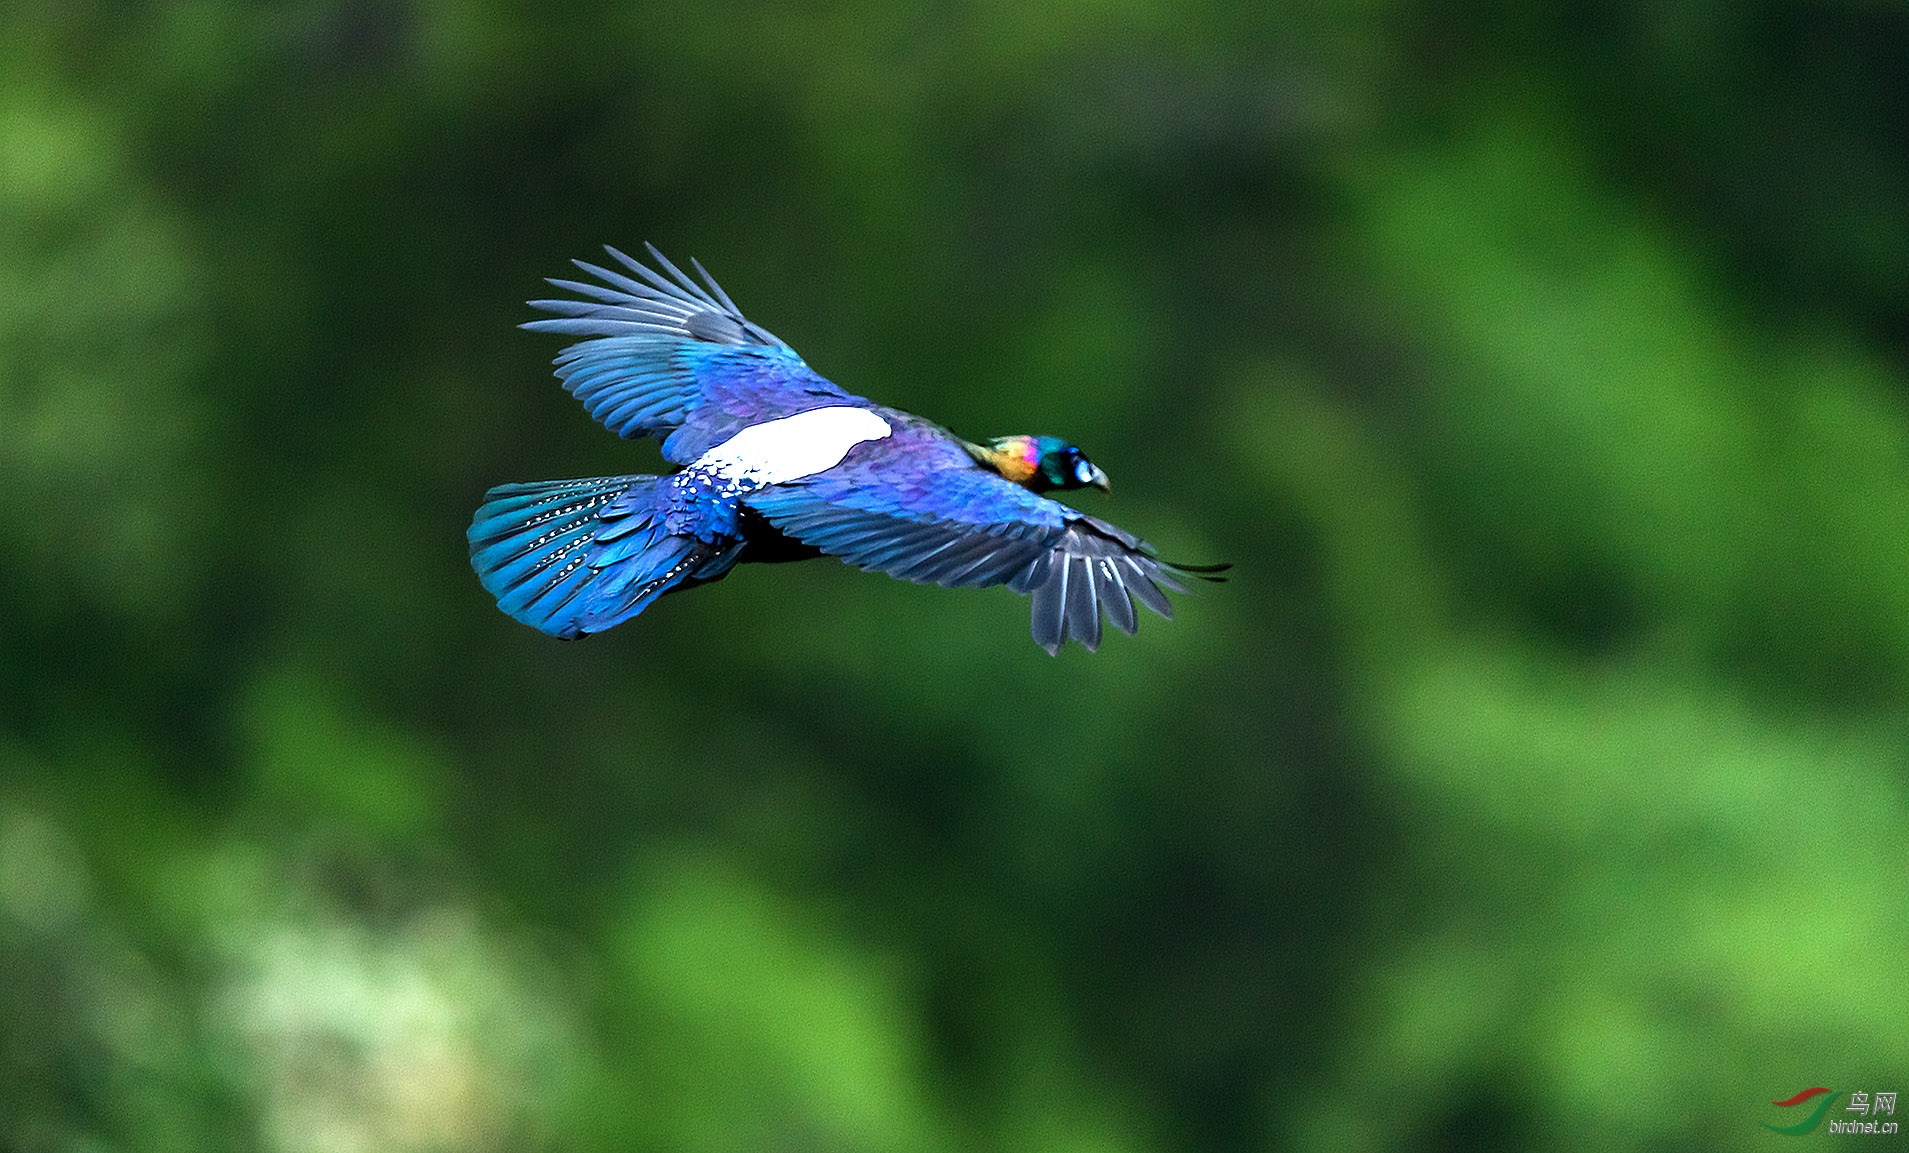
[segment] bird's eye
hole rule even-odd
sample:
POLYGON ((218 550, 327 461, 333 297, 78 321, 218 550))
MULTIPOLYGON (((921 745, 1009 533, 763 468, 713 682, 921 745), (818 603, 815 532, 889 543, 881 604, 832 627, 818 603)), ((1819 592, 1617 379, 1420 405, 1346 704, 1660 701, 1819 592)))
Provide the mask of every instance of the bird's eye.
POLYGON ((1094 467, 1084 458, 1080 458, 1075 461, 1074 468, 1075 477, 1078 482, 1084 484, 1090 483, 1094 473, 1094 467))

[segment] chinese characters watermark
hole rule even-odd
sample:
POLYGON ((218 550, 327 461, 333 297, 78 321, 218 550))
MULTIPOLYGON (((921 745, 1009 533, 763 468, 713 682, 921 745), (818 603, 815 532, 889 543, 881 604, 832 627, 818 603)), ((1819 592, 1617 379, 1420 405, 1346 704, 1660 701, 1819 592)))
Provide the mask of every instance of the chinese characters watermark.
MULTIPOLYGON (((1875 1118, 1895 1116, 1897 1091, 1849 1091, 1842 1112, 1868 1118, 1868 1120, 1830 1119, 1827 1131, 1833 1134, 1859 1134, 1882 1135, 1899 1133, 1898 1122, 1875 1118)), ((1771 1105, 1787 1109, 1813 1103, 1807 1116, 1791 1124, 1780 1125, 1759 1121, 1766 1128, 1783 1135, 1800 1136, 1815 1131, 1844 1094, 1818 1086, 1805 1089, 1787 1099, 1772 1101, 1771 1105)))

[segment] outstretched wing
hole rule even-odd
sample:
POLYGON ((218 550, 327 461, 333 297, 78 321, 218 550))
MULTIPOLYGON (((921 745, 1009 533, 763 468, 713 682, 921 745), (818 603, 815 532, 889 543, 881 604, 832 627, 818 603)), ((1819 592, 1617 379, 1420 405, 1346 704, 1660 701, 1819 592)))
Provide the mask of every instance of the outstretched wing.
POLYGON ((786 343, 746 318, 698 262, 690 262, 704 282, 700 285, 650 245, 647 250, 666 275, 611 247, 605 250, 631 275, 577 260, 573 263, 603 284, 554 279, 550 283, 584 298, 535 300, 528 303, 557 317, 526 322, 524 329, 588 337, 564 349, 555 360, 556 374, 596 419, 623 438, 651 436, 664 441, 665 458, 687 464, 718 439, 747 424, 830 403, 865 403, 818 375, 786 343))
POLYGON ((745 501, 787 535, 866 570, 945 587, 980 587, 1002 584, 1032 599, 1032 634, 1051 655, 1070 637, 1093 651, 1101 641, 1101 613, 1121 632, 1132 634, 1137 626, 1136 602, 1169 619, 1173 612, 1164 590, 1185 592, 1175 575, 1190 570, 1159 560, 1141 540, 1114 526, 1032 492, 980 467, 938 429, 901 418, 892 437, 858 446, 841 466, 803 481, 766 488, 745 501))

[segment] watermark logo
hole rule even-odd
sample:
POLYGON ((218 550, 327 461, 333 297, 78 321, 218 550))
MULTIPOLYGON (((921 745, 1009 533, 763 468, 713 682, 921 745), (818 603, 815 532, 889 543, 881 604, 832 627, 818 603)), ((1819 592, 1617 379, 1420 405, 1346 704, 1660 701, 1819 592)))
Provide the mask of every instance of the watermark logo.
MULTIPOLYGON (((1853 1091, 1847 1094, 1848 1100, 1841 1112, 1871 1119, 1863 1120, 1830 1117, 1827 1131, 1834 1134, 1893 1134, 1899 1131, 1896 1121, 1878 1121, 1873 1118, 1895 1115, 1897 1091, 1853 1091)), ((1831 1113, 1837 1101, 1845 1096, 1842 1092, 1819 1086, 1805 1089, 1787 1099, 1770 1102, 1774 1106, 1787 1109, 1810 1105, 1810 1111, 1795 1123, 1780 1125, 1760 1120, 1763 1126, 1779 1134, 1801 1136, 1815 1131, 1831 1113)))

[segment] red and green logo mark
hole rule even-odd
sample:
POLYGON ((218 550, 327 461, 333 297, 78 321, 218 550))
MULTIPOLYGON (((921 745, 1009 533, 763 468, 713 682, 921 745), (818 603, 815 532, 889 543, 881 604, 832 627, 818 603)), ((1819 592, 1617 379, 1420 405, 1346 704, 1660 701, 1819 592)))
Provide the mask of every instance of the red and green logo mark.
MULTIPOLYGON (((1846 1094, 1848 1103, 1842 1112, 1869 1119, 1830 1119, 1827 1131, 1834 1134, 1899 1134, 1898 1122, 1874 1119, 1895 1114, 1898 1094, 1894 1089, 1886 1091, 1851 1091, 1846 1094)), ((1790 1109, 1815 1101, 1806 1115, 1791 1125, 1781 1125, 1758 1122, 1777 1134, 1801 1136, 1815 1131, 1844 1093, 1821 1087, 1810 1087, 1787 1099, 1770 1102, 1776 1107, 1790 1109)))
POLYGON ((1818 1127, 1840 1093, 1821 1087, 1807 1088, 1787 1099, 1772 1102, 1776 1107, 1791 1108, 1820 1097, 1812 1111, 1805 1117, 1794 1124, 1782 1126, 1761 1122, 1765 1127, 1779 1134, 1800 1136, 1811 1132, 1818 1127))

